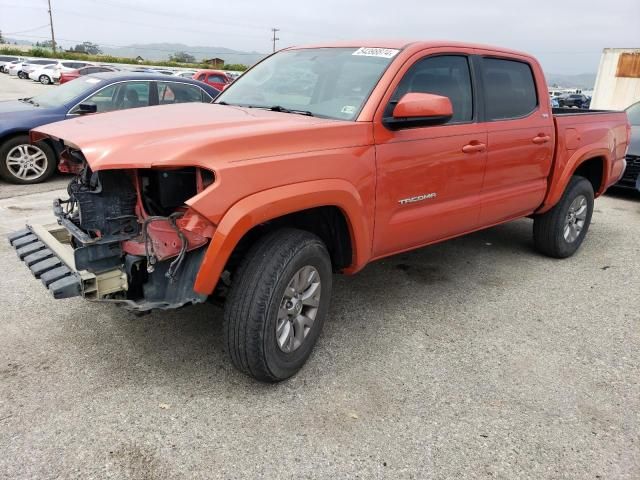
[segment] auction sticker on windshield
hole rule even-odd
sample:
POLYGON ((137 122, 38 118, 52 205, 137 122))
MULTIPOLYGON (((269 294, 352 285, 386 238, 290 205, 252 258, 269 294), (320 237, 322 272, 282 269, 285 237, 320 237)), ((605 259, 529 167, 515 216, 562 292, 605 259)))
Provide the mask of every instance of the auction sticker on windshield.
POLYGON ((400 51, 396 49, 382 48, 361 47, 351 54, 357 56, 367 56, 387 58, 392 58, 400 51))

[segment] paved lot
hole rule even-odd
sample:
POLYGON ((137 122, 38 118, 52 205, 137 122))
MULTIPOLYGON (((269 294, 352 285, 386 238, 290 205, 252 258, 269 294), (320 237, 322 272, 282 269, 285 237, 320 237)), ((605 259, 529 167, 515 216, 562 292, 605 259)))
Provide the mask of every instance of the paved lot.
MULTIPOLYGON (((7 243, 0 241, 0 437, 0 477, 10 479, 35 478, 159 478, 495 478, 640 479, 640 196, 617 193, 598 200, 589 236, 579 254, 562 262, 542 257, 532 251, 531 222, 525 219, 371 265, 354 278, 336 277, 335 298, 325 330, 309 363, 297 376, 282 385, 260 385, 233 370, 223 350, 220 308, 205 305, 138 318, 118 308, 73 299, 55 302, 19 262, 7 243)), ((30 195, 27 189, 14 190, 22 196, 0 199, 1 228, 20 225, 26 217, 46 220, 48 205, 65 179, 51 185, 52 191, 30 195)))

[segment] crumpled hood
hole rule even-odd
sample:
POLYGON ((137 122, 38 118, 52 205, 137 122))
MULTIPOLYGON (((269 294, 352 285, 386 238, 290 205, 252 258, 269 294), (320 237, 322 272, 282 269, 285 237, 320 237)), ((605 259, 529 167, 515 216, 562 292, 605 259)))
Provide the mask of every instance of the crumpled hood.
POLYGON ((142 108, 102 114, 88 115, 39 127, 31 131, 35 140, 45 136, 64 140, 66 144, 79 147, 93 170, 124 168, 147 168, 161 166, 198 166, 214 169, 219 162, 228 162, 319 150, 369 144, 368 131, 362 124, 254 109, 211 104, 190 103, 142 108))

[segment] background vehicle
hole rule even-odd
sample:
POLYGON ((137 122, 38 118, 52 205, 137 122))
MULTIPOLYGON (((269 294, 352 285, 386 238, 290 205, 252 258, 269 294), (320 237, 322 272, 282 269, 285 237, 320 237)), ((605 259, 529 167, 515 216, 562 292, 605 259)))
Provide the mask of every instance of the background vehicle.
POLYGON ((627 114, 631 128, 631 134, 629 146, 626 157, 626 168, 623 176, 616 185, 620 187, 636 189, 640 190, 640 102, 636 102, 625 110, 627 114))
POLYGON ((160 117, 153 109, 119 112, 44 126, 31 131, 33 140, 50 140, 64 152, 61 167, 79 174, 69 185, 69 199, 59 200, 55 209, 60 226, 53 233, 35 225, 10 237, 19 255, 57 298, 80 295, 121 305, 135 311, 173 308, 204 301, 211 295, 225 299, 225 346, 236 368, 263 381, 280 381, 296 373, 311 354, 329 307, 333 272, 355 273, 372 261, 522 217, 533 217, 533 242, 538 251, 555 259, 573 255, 587 236, 595 199, 621 177, 628 140, 626 113, 551 108, 541 67, 532 56, 504 49, 468 44, 400 41, 285 49, 260 62, 234 82, 210 105, 179 105, 168 107, 160 117), (281 91, 282 78, 298 78, 291 90, 281 91))
POLYGON ((561 97, 559 100, 560 107, 573 107, 582 108, 586 104, 588 99, 585 95, 581 94, 571 94, 561 97))
POLYGON ((193 78, 193 75, 197 72, 194 70, 191 70, 187 71, 177 71, 173 73, 176 76, 178 76, 186 78, 193 78))
POLYGON ((20 78, 24 78, 24 75, 22 71, 23 65, 29 61, 31 61, 28 59, 21 62, 17 62, 15 63, 11 62, 8 66, 9 67, 8 72, 10 76, 17 76, 20 78))
POLYGON ((24 60, 24 57, 1 55, 0 56, 0 73, 6 73, 5 68, 8 63, 15 62, 20 62, 24 60))
POLYGON ((219 90, 223 90, 226 86, 232 82, 231 78, 227 76, 225 72, 217 70, 211 70, 205 69, 196 71, 192 78, 208 84, 219 90))
POLYGON ((555 97, 551 97, 550 100, 552 108, 559 108, 560 106, 559 102, 557 97, 553 96, 555 97))
POLYGON ((102 66, 89 66, 66 72, 62 72, 59 79, 59 83, 62 84, 79 77, 92 74, 108 72, 112 72, 119 71, 112 67, 102 66))
POLYGON ((17 72, 19 78, 24 79, 28 79, 31 72, 43 66, 48 65, 55 64, 59 60, 45 59, 33 59, 26 62, 23 62, 20 71, 17 72))
POLYGON ((9 182, 26 184, 42 182, 52 175, 58 163, 58 157, 51 142, 40 142, 30 145, 28 131, 38 126, 86 114, 97 113, 148 106, 190 102, 211 102, 219 92, 208 85, 188 79, 178 78, 168 78, 162 75, 107 73, 99 73, 71 82, 38 96, 14 101, 0 102, 0 176, 9 182))
POLYGON ((33 70, 28 74, 29 78, 44 85, 48 85, 54 83, 53 77, 54 75, 56 64, 51 64, 42 66, 33 70))

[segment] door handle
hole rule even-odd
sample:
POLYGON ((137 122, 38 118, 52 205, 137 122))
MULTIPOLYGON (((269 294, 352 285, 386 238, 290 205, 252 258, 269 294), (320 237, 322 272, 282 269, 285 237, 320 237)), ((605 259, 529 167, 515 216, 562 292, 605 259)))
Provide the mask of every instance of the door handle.
POLYGON ((549 141, 550 140, 550 136, 546 135, 538 135, 532 139, 532 142, 535 144, 543 144, 549 141))
POLYGON ((483 152, 486 148, 486 145, 482 143, 474 142, 472 142, 462 147, 462 152, 467 153, 483 152))

